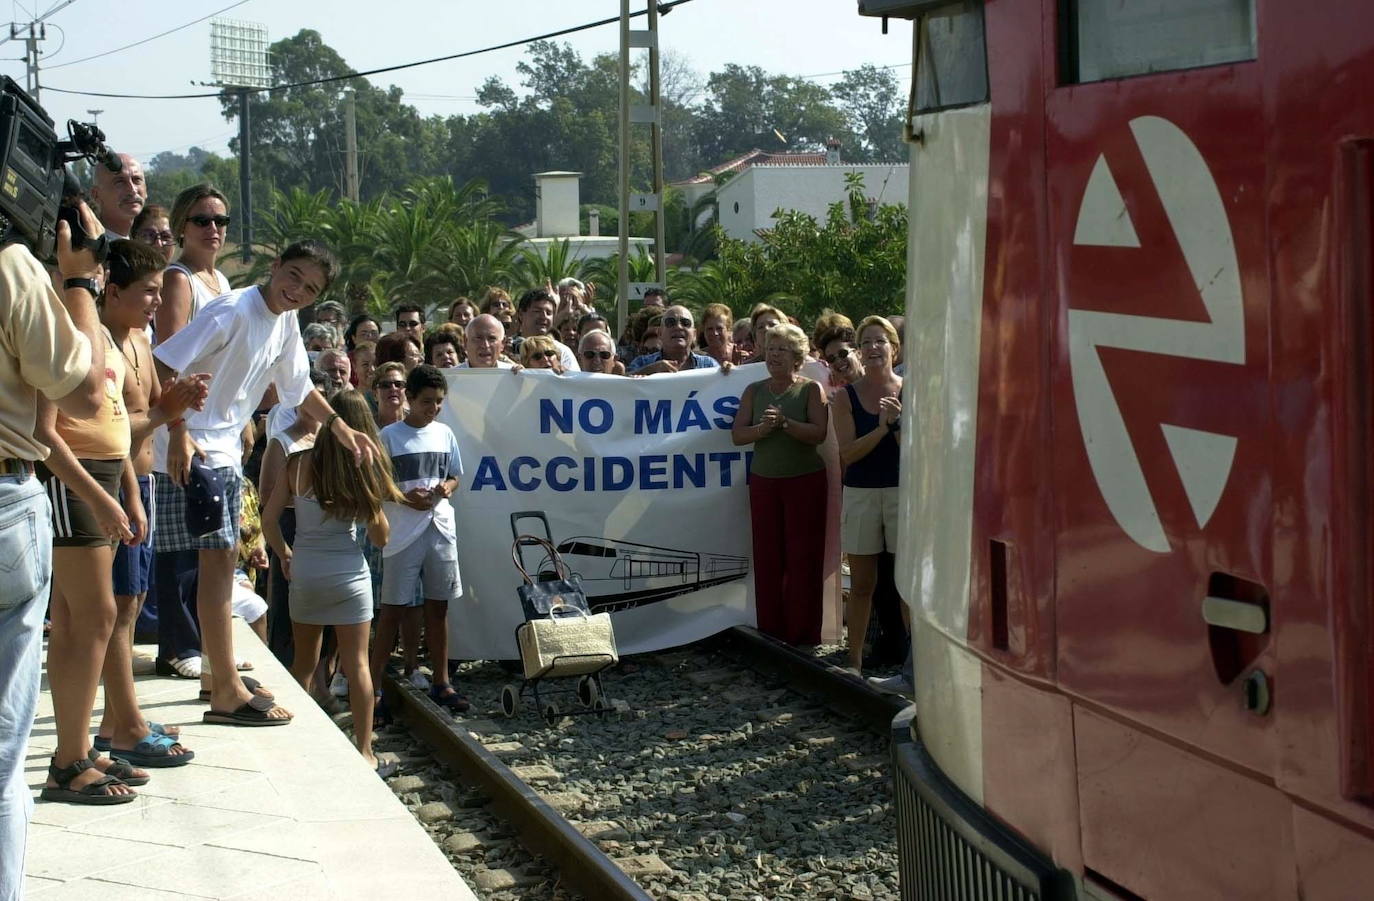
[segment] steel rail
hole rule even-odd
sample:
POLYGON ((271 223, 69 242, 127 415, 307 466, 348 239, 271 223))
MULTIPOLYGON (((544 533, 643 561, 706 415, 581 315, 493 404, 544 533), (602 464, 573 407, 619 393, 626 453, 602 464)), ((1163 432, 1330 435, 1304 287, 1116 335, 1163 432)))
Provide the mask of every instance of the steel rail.
POLYGON ((652 898, 612 860, 507 767, 452 716, 427 697, 387 673, 385 698, 397 709, 414 735, 429 744, 436 756, 486 793, 499 813, 518 828, 527 846, 557 866, 564 883, 587 898, 648 901, 652 898))
POLYGON ((910 702, 902 697, 882 692, 844 670, 745 626, 735 626, 706 640, 702 643, 752 669, 783 678, 791 688, 812 692, 830 707, 843 714, 855 714, 874 732, 886 735, 894 718, 909 706, 910 702))

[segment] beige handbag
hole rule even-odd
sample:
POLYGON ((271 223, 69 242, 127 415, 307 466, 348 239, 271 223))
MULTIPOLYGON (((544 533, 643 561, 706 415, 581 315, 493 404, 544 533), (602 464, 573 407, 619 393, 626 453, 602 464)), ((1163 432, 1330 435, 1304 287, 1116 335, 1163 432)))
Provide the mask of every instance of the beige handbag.
POLYGON ((610 616, 606 613, 590 614, 571 606, 559 605, 550 610, 550 617, 527 620, 517 628, 517 640, 526 679, 574 676, 598 672, 619 662, 610 616))

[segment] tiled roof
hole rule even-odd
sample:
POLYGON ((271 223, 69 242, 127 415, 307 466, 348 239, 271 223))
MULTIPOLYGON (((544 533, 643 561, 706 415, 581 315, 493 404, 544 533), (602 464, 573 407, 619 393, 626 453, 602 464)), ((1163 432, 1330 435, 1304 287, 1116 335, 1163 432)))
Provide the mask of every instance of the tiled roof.
POLYGON ((824 165, 826 161, 826 152, 800 153, 772 153, 754 149, 742 155, 710 169, 694 177, 671 183, 677 185, 709 184, 714 181, 714 177, 725 174, 736 174, 755 165, 796 166, 824 165))

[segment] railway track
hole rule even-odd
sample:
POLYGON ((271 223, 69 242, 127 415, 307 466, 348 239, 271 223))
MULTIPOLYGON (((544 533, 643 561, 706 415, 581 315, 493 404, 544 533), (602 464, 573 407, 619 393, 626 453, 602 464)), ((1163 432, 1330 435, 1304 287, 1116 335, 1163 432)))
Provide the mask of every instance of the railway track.
POLYGON ((406 766, 392 782, 478 892, 489 898, 667 898, 689 901, 720 898, 890 898, 898 894, 886 737, 892 719, 905 704, 821 661, 740 627, 684 649, 637 658, 635 673, 607 673, 604 682, 611 709, 603 714, 567 716, 548 725, 530 706, 509 720, 500 713, 500 687, 512 677, 493 663, 466 665, 459 679, 474 709, 455 719, 419 692, 392 680, 386 694, 401 723, 379 737, 378 748, 398 750, 406 766))

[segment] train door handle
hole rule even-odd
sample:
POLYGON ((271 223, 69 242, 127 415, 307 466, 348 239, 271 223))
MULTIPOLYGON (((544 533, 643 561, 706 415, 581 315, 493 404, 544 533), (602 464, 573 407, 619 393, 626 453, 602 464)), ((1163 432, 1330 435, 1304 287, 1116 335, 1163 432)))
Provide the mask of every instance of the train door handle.
POLYGON ((1210 626, 1255 634, 1265 634, 1268 630, 1268 614, 1266 606, 1256 603, 1214 596, 1206 596, 1201 605, 1202 618, 1210 626))

